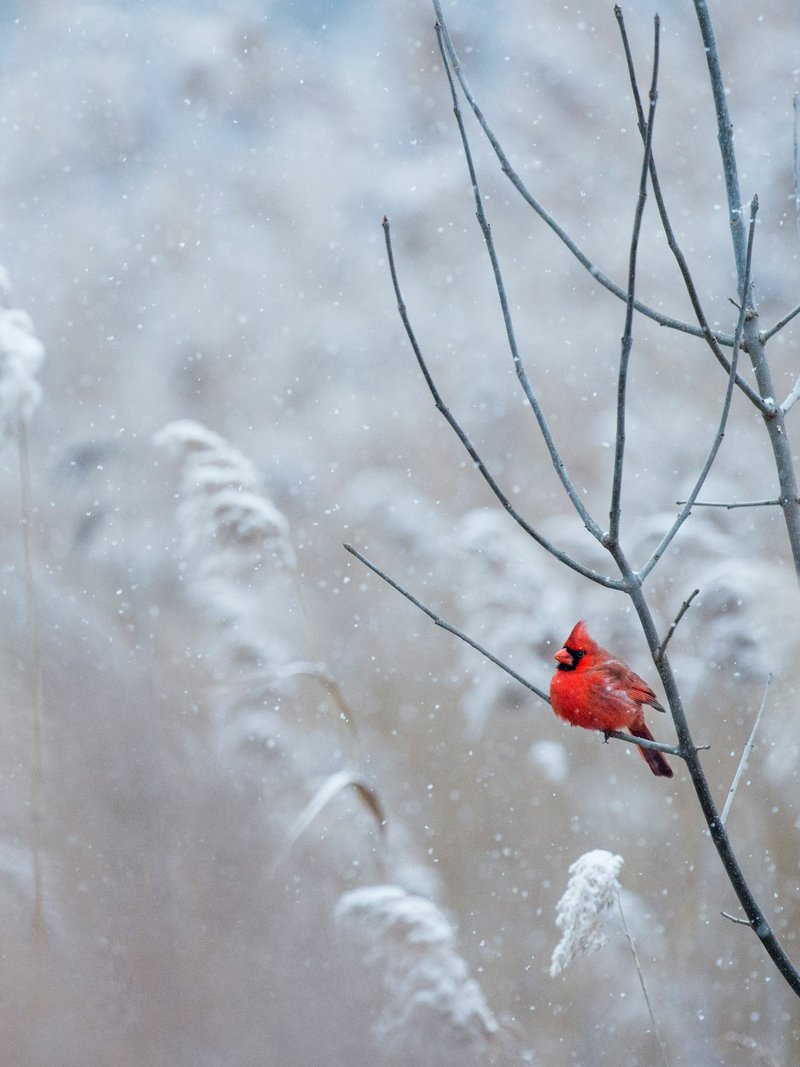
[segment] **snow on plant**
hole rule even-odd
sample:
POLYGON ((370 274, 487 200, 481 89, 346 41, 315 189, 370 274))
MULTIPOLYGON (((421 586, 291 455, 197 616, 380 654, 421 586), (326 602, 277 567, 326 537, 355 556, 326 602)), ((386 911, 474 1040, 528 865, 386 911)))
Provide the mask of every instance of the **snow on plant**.
POLYGON ((618 876, 624 861, 622 857, 601 849, 596 849, 582 855, 569 869, 570 876, 566 890, 557 905, 556 924, 563 932, 562 939, 556 947, 551 958, 550 975, 555 978, 581 953, 595 953, 607 943, 607 937, 603 928, 603 915, 618 902, 620 890, 618 876))
POLYGON ((478 983, 470 977, 466 963, 456 950, 454 931, 449 921, 436 905, 395 885, 371 885, 347 892, 339 900, 334 913, 337 920, 357 928, 367 943, 366 962, 382 966, 382 982, 389 999, 374 1030, 383 1049, 394 1049, 408 1041, 454 1040, 468 1044, 486 1041, 498 1031, 498 1025, 487 1005, 478 983))
POLYGON ((178 511, 187 550, 202 544, 213 544, 215 551, 254 559, 270 558, 280 566, 293 567, 295 562, 287 520, 266 495, 259 472, 253 463, 218 434, 191 420, 180 420, 167 424, 155 437, 156 444, 165 446, 182 460, 181 494, 182 500, 178 511))
POLYGON ((196 600, 226 633, 226 652, 235 661, 261 667, 287 663, 293 650, 287 638, 288 597, 295 598, 295 590, 284 588, 286 578, 293 575, 296 563, 287 519, 267 495, 256 465, 222 437, 191 419, 168 423, 155 435, 155 444, 168 448, 181 461, 180 500, 176 514, 181 530, 181 548, 185 570, 196 600), (275 619, 284 619, 281 626, 275 626, 275 619))
MULTIPOLYGON (((1 308, 0 313, 0 440, 13 436, 16 432, 20 422, 29 422, 41 399, 41 387, 36 377, 44 357, 44 347, 35 334, 32 321, 27 312, 18 308, 1 308)), ((4 268, 0 267, 0 288, 8 290, 7 279, 4 268)))

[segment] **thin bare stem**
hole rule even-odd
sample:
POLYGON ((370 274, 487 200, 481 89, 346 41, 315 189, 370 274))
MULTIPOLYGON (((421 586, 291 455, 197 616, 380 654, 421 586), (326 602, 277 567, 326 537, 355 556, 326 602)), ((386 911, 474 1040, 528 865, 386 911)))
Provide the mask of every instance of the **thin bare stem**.
POLYGON ((784 417, 800 398, 800 377, 798 377, 791 391, 785 400, 781 405, 781 411, 784 417))
POLYGON ((654 661, 666 693, 678 737, 680 750, 684 759, 712 840, 727 876, 747 917, 748 924, 760 940, 781 975, 796 995, 800 996, 800 974, 772 929, 762 909, 751 890, 717 810, 709 783, 699 758, 699 748, 694 745, 682 701, 668 656, 657 657, 660 645, 654 620, 643 591, 641 579, 631 568, 622 550, 617 546, 613 553, 635 610, 639 618, 654 661))
MULTIPOLYGON (((798 484, 792 448, 784 422, 784 413, 776 404, 771 370, 764 351, 765 340, 757 329, 757 315, 754 307, 745 321, 743 341, 752 365, 759 393, 763 402, 762 412, 773 453, 780 487, 781 506, 794 567, 800 582, 800 504, 796 503, 798 495, 798 484)), ((730 226, 737 272, 739 294, 743 304, 749 300, 745 288, 746 260, 745 238, 742 223, 741 198, 734 147, 733 130, 714 32, 706 0, 693 0, 705 49, 716 113, 718 132, 728 203, 730 226)))
POLYGON ((745 237, 742 221, 742 204, 733 139, 733 126, 728 107, 727 98, 714 31, 706 0, 693 0, 704 46, 717 119, 718 135, 729 209, 729 221, 737 270, 738 290, 745 304, 747 297, 745 283, 745 262, 746 258, 745 237))
POLYGON ((683 752, 677 747, 667 744, 642 738, 638 738, 621 731, 609 731, 604 733, 605 740, 611 738, 636 745, 639 747, 661 752, 672 755, 678 758, 684 758, 683 752))
POLYGON ((44 833, 43 828, 43 725, 44 709, 41 640, 33 559, 31 528, 33 514, 29 458, 26 421, 20 417, 17 427, 21 495, 21 527, 23 546, 25 583, 31 656, 30 663, 32 694, 32 713, 31 815, 33 828, 33 845, 32 849, 34 894, 32 922, 38 957, 45 928, 44 907, 43 864, 44 833))
POLYGON ((649 112, 644 141, 644 153, 640 176, 639 188, 630 245, 626 315, 621 347, 617 396, 617 416, 609 530, 607 541, 611 545, 618 543, 621 512, 621 497, 626 435, 627 381, 633 336, 632 331, 638 247, 647 193, 647 180, 651 159, 652 139, 657 100, 657 89, 660 49, 660 20, 657 14, 654 20, 654 51, 653 68, 649 99, 649 112))
MULTIPOLYGON (((704 312, 688 263, 675 235, 663 195, 654 157, 651 148, 649 169, 654 196, 668 245, 678 266, 702 334, 713 354, 726 373, 730 375, 730 365, 720 346, 718 336, 711 329, 704 312)), ((614 11, 621 35, 629 77, 637 113, 637 123, 643 143, 647 136, 647 127, 632 54, 623 15, 619 6, 615 6, 614 11)), ((756 407, 763 410, 763 401, 749 383, 737 373, 735 383, 756 407)))
MULTIPOLYGON (((559 239, 577 260, 597 282, 623 302, 627 300, 628 293, 607 276, 579 247, 564 229, 533 195, 512 166, 470 88, 444 18, 439 0, 433 0, 437 19, 442 28, 444 41, 452 68, 467 101, 500 163, 502 171, 523 199, 559 239)), ((637 300, 634 304, 636 310, 662 326, 697 337, 704 337, 703 330, 692 324, 684 322, 662 313, 637 300)), ((714 331, 713 335, 720 344, 730 347, 733 343, 733 336, 714 331)))
POLYGON ((691 605, 692 602, 699 593, 699 589, 695 588, 693 591, 682 604, 663 641, 660 645, 656 653, 656 661, 662 660, 666 653, 667 647, 681 621, 691 605))
POLYGON ((800 303, 790 311, 780 320, 769 329, 763 332, 760 336, 762 343, 766 344, 768 340, 780 331, 800 313, 800 303))
POLYGON ((654 1035, 658 1044, 665 1067, 669 1067, 669 1062, 660 1030, 654 1014, 634 939, 629 929, 621 900, 621 894, 617 891, 617 903, 625 935, 633 958, 639 981, 653 1029, 654 1035))
POLYGON ((389 219, 384 216, 383 223, 388 262, 399 314, 420 369, 437 408, 451 427, 489 487, 506 511, 528 535, 555 558, 581 575, 608 588, 621 588, 616 579, 601 575, 575 560, 542 535, 522 517, 495 479, 481 458, 468 435, 443 399, 428 367, 413 329, 401 291, 395 263, 389 219))
POLYGON ((453 109, 460 135, 471 182, 477 217, 484 239, 492 268, 495 285, 501 307, 507 340, 517 377, 536 419, 556 473, 569 499, 587 529, 598 541, 602 540, 602 532, 597 522, 591 517, 566 469, 539 401, 526 372, 517 343, 500 264, 490 226, 486 216, 470 146, 458 101, 454 80, 443 38, 442 24, 437 23, 436 29, 440 52, 451 93, 453 109))
POLYGON ((796 93, 793 96, 793 185, 797 231, 800 238, 800 94, 796 93))
MULTIPOLYGON (((728 510, 742 508, 752 508, 772 506, 779 506, 783 503, 780 498, 771 499, 739 502, 711 501, 695 501, 693 507, 721 508, 728 510)), ((676 501, 678 505, 685 504, 685 501, 676 501)))
MULTIPOLYGON (((741 338, 748 310, 748 302, 745 298, 741 305, 735 333, 735 341, 732 354, 728 382, 718 428, 705 462, 690 494, 675 520, 652 555, 639 572, 639 577, 643 581, 656 565, 679 530, 688 517, 712 467, 724 439, 732 401, 741 338)), ((751 204, 749 233, 747 246, 745 270, 746 291, 749 293, 755 223, 758 207, 758 199, 755 195, 751 204)))
POLYGON ((755 736, 761 720, 766 705, 769 688, 772 678, 771 673, 766 680, 762 700, 749 739, 744 747, 740 761, 732 782, 720 819, 721 823, 725 825, 735 795, 742 776, 747 766, 748 760, 754 746, 755 736))
POLYGON ((344 544, 345 549, 385 582, 398 592, 433 621, 435 625, 452 634, 474 649, 548 704, 550 703, 548 695, 478 643, 462 631, 442 618, 435 612, 420 601, 350 544, 344 544))
POLYGON ((751 926, 750 920, 735 916, 724 910, 720 912, 721 916, 738 925, 751 926))

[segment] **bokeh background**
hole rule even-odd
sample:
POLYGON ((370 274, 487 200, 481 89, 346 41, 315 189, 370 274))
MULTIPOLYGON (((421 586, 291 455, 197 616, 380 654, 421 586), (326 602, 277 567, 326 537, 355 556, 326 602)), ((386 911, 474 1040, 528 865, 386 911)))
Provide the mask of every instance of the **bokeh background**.
MULTIPOLYGON (((350 541, 432 607, 546 689, 554 653, 578 618, 654 680, 637 622, 621 595, 591 586, 550 559, 503 514, 433 404, 397 317, 380 220, 390 216, 405 302, 441 392, 522 514, 587 565, 609 567, 564 498, 513 371, 426 0, 386 3, 257 0, 70 3, 10 0, 0 8, 0 257, 12 277, 11 304, 28 310, 46 350, 42 402, 28 429, 33 513, 21 507, 18 444, 0 452, 3 623, 0 870, 2 1061, 9 1064, 262 1065, 424 1063, 648 1064, 659 1056, 625 937, 612 923, 608 947, 551 979, 555 908, 572 862, 594 847, 621 854, 625 909, 671 1064, 791 1064, 800 1058, 799 1007, 750 932, 719 915, 738 912, 680 763, 673 781, 652 779, 635 750, 563 727, 542 702, 431 622, 343 551, 350 541), (503 1036, 482 1046, 429 1021, 388 1049, 373 1029, 390 996, 358 937, 333 919, 342 892, 386 880, 437 902, 503 1036), (266 494, 287 522, 296 565, 215 571, 213 538, 186 536, 179 465, 152 437, 173 419, 198 421, 256 464, 266 494), (42 857, 45 930, 32 930, 36 758, 32 734, 36 665, 20 525, 30 520, 43 687, 42 857), (361 773, 388 814, 385 847, 361 793, 345 788, 283 849, 315 789, 340 770, 361 773), (275 670, 302 662, 324 663, 337 689, 316 677, 275 670)), ((777 509, 696 512, 647 584, 664 632, 688 593, 701 589, 670 649, 715 794, 722 803, 771 674, 763 725, 729 820, 734 845, 775 929, 800 961, 800 835, 796 583, 777 509)), ((606 274, 624 282, 642 149, 611 4, 460 0, 445 7, 473 89, 522 178, 606 274)), ((523 357, 572 476, 599 522, 608 514, 622 304, 599 287, 520 200, 467 118, 523 357)), ((760 195, 755 274, 762 326, 769 326, 798 302, 798 232, 792 171, 792 97, 799 87, 795 4, 711 3, 734 120, 743 196, 760 195)), ((636 317, 622 536, 633 561, 647 559, 700 469, 718 421, 725 378, 702 343, 636 317)), ((710 90, 692 4, 662 3, 663 43, 655 153, 672 219, 712 323, 733 332, 735 279, 710 90)), ((759 416, 740 396, 704 499, 762 499, 778 491, 759 416)), ((690 321, 689 303, 649 202, 637 292, 651 306, 690 321)), ((798 377, 797 327, 791 323, 768 347, 781 400, 798 377)), ((642 81, 650 76, 653 4, 623 4, 642 81)), ((650 716, 659 739, 674 737, 668 717, 650 716)))

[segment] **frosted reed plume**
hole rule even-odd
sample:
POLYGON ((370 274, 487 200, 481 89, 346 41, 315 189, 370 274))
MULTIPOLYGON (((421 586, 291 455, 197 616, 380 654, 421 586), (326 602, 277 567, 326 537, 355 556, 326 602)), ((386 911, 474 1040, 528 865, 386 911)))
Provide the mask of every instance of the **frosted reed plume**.
POLYGON ((192 420, 179 420, 167 424, 154 436, 155 444, 166 447, 182 461, 181 484, 181 503, 178 510, 186 549, 193 549, 199 545, 213 544, 216 552, 228 552, 235 558, 247 557, 247 562, 260 564, 268 558, 280 566, 293 567, 295 562, 287 520, 266 495, 261 477, 255 465, 221 436, 192 420))
POLYGON ((434 1042, 474 1047, 489 1040, 499 1028, 486 1003, 479 985, 469 975, 466 963, 456 950, 454 930, 440 909, 429 900, 407 892, 397 885, 369 885, 345 893, 336 905, 335 918, 356 928, 367 944, 366 963, 380 965, 387 1002, 374 1030, 379 1044, 388 1052, 412 1042, 424 1043, 427 1048, 434 1042))
POLYGON ((198 604, 226 631, 226 651, 232 662, 261 667, 287 663, 293 650, 287 641, 288 619, 293 610, 287 603, 286 578, 291 578, 296 562, 287 520, 266 493, 260 475, 254 464, 222 437, 198 423, 182 419, 165 425, 155 436, 155 444, 166 447, 181 461, 180 500, 176 513, 180 527, 184 574, 198 604), (284 620, 280 627, 274 624, 279 617, 284 620))
POLYGON ((616 905, 631 954, 661 1059, 666 1067, 669 1062, 665 1045, 654 1013, 637 950, 621 903, 621 888, 618 878, 624 859, 601 848, 584 854, 569 869, 569 879, 567 889, 557 905, 556 924, 563 930, 563 935, 551 958, 550 975, 555 978, 581 953, 591 954, 603 947, 608 940, 603 928, 605 913, 616 905))
MULTIPOLYGON (((0 308, 0 441, 15 435, 20 424, 29 422, 41 399, 41 387, 36 377, 44 357, 44 347, 35 334, 32 321, 27 312, 18 308, 0 308)), ((4 268, 0 267, 0 289, 8 290, 7 276, 4 268)))
POLYGON ((622 857, 600 849, 583 854, 569 869, 570 876, 566 890, 557 905, 556 924, 563 932, 562 939, 556 947, 551 958, 550 975, 554 977, 561 973, 579 954, 596 952, 606 944, 607 937, 603 929, 603 915, 618 902, 620 889, 618 874, 624 862, 622 857))
MULTIPOLYGON (((41 387, 36 377, 44 357, 44 347, 35 334, 31 318, 24 310, 2 306, 0 310, 0 445, 15 436, 18 448, 20 487, 20 526, 23 548, 25 593, 28 621, 31 727, 30 806, 32 829, 31 853, 33 890, 32 942, 34 967, 31 995, 31 1010, 35 1017, 40 1011, 39 992, 44 971, 45 927, 44 869, 43 860, 45 841, 44 806, 44 703, 42 673, 42 651, 32 533, 33 506, 27 432, 27 426, 41 400, 41 387)), ((0 265, 0 288, 5 303, 10 287, 7 271, 0 265)))

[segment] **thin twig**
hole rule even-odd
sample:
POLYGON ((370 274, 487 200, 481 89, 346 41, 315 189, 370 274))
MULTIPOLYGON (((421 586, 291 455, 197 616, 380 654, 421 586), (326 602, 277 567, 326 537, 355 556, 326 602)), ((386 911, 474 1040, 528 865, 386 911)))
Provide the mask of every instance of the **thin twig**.
POLYGON ((752 926, 752 923, 748 919, 735 916, 723 910, 719 913, 727 919, 734 923, 739 925, 752 926))
MULTIPOLYGON (((468 84, 444 18, 439 0, 433 0, 437 19, 442 27, 445 44, 452 68, 467 101, 500 163, 502 171, 523 199, 560 240, 570 252, 596 281, 623 302, 627 300, 627 292, 613 281, 581 250, 564 229, 532 194, 512 165, 488 123, 468 84)), ((636 310, 662 326, 697 337, 704 337, 703 330, 694 325, 663 314, 637 300, 634 304, 636 310)), ((734 336, 714 331, 713 335, 720 344, 731 348, 734 336)))
POLYGON ((729 210, 729 220, 737 272, 738 290, 744 303, 748 302, 745 285, 745 262, 746 258, 745 237, 742 225, 742 202, 733 139, 733 126, 728 108, 727 97, 714 31, 706 0, 693 0, 705 51, 717 121, 718 136, 729 210))
POLYGON ((764 344, 782 329, 800 313, 800 304, 791 310, 780 320, 769 329, 761 333, 761 340, 764 344))
POLYGON ((684 615, 685 615, 694 599, 699 593, 699 589, 695 588, 693 591, 682 604, 663 641, 656 652, 655 659, 657 663, 663 660, 668 645, 684 615))
POLYGON ((785 400, 781 405, 781 410, 784 416, 786 415, 800 398, 800 377, 798 377, 791 391, 785 400))
POLYGON ((32 723, 31 812, 33 827, 33 845, 32 849, 34 894, 32 923, 37 959, 40 955, 45 926, 43 868, 44 831, 43 826, 43 728, 44 708, 41 640, 34 569, 31 530, 33 511, 26 420, 19 418, 17 432, 21 494, 21 527, 23 546, 25 585, 31 653, 32 723))
MULTIPOLYGON (((439 627, 450 633, 471 647, 549 705, 549 696, 542 690, 455 626, 442 618, 434 611, 419 600, 353 546, 345 543, 343 547, 375 574, 427 616, 439 627)), ((683 752, 675 747, 641 738, 635 737, 621 731, 610 731, 604 736, 642 747, 664 752, 680 758, 684 758, 683 752)))
POLYGON ((748 760, 754 746, 755 736, 766 705, 769 687, 773 676, 769 674, 766 679, 762 701, 749 738, 743 750, 739 765, 735 774, 724 806, 720 818, 721 823, 725 825, 736 792, 743 774, 746 768, 748 760))
POLYGON ((793 96, 793 186, 795 206, 796 224, 798 234, 800 238, 800 94, 796 93, 793 96))
POLYGON ((632 743, 639 747, 669 754, 679 758, 684 758, 683 752, 677 747, 667 744, 642 738, 635 737, 622 731, 609 731, 604 733, 606 739, 613 738, 628 743, 632 743))
MULTIPOLYGON (((650 161, 650 175, 655 199, 668 245, 678 266, 703 337, 726 374, 730 374, 730 365, 720 346, 718 336, 711 329, 706 317, 686 258, 676 238, 666 206, 653 154, 651 148, 650 161)), ((631 50, 623 15, 619 6, 615 6, 614 11, 621 35, 629 77, 637 113, 637 123, 643 143, 647 136, 647 128, 631 50)), ((737 371, 735 383, 756 407, 763 409, 763 402, 760 396, 737 371)))
POLYGON ((624 329, 622 337, 618 379, 615 451, 611 498, 608 543, 612 545, 618 543, 621 512, 621 497, 626 435, 627 380, 633 336, 632 331, 638 248, 647 194, 647 179, 651 160, 652 140, 657 99, 657 88, 660 52, 660 17, 656 15, 654 21, 654 53, 652 77, 649 96, 649 112, 644 140, 644 152, 630 244, 628 279, 628 294, 624 329))
POLYGON ((718 428, 705 462, 690 494, 675 520, 652 555, 639 572, 639 577, 642 582, 652 570, 688 517, 712 467, 724 438, 731 406, 742 333, 747 313, 752 261, 752 255, 756 217, 758 209, 758 198, 754 194, 750 211, 750 222, 747 246, 744 277, 746 290, 738 318, 727 386, 718 428))
MULTIPOLYGON (((766 427, 772 449, 781 491, 782 511, 795 570, 800 581, 800 506, 794 501, 798 494, 798 483, 792 447, 785 430, 783 414, 775 402, 775 390, 770 367, 764 351, 764 341, 757 327, 757 317, 754 311, 745 322, 744 341, 753 369, 759 394, 763 399, 766 427)), ((736 264, 738 291, 743 304, 750 299, 745 290, 746 259, 745 240, 742 223, 741 198, 733 136, 733 129, 714 31, 706 0, 694 0, 709 72, 717 122, 717 127, 725 180, 731 233, 736 264)), ((800 989, 800 975, 797 980, 800 989)))
POLYGON ((583 576, 608 588, 620 588, 617 580, 599 574, 575 560, 542 535, 522 517, 495 479, 481 458, 468 435, 443 399, 428 367, 410 321, 400 287, 394 256, 389 219, 385 215, 382 223, 384 231, 388 262, 399 314, 418 364, 437 408, 454 432, 491 490, 506 511, 528 535, 555 558, 583 576))
POLYGON ((569 499, 587 529, 598 541, 602 541, 602 531, 599 525, 590 515, 567 471, 554 440, 544 413, 524 367, 517 342, 501 269, 492 233, 485 212, 469 142, 458 101, 456 89, 445 45, 441 23, 437 23, 436 30, 440 53, 450 89, 454 113, 462 143, 471 183, 477 216, 492 267, 495 285, 501 308, 507 340, 517 377, 536 419, 556 473, 569 499))
MULTIPOLYGON (((742 508, 751 508, 771 506, 780 506, 783 501, 779 498, 772 499, 737 502, 713 501, 695 501, 693 507, 721 508, 728 510, 742 508)), ((686 504, 686 501, 676 501, 678 505, 686 504)))
POLYGON ((548 695, 478 643, 462 631, 442 618, 435 612, 420 601, 354 547, 344 543, 344 548, 390 586, 402 595, 427 616, 439 627, 452 634, 474 649, 548 704, 550 703, 548 695))
POLYGON ((665 1067, 669 1067, 669 1062, 660 1030, 654 1014, 645 981, 643 972, 634 940, 628 926, 621 900, 621 894, 618 889, 617 896, 618 907, 625 935, 633 958, 639 981, 653 1028, 655 1038, 658 1044, 665 1067))

